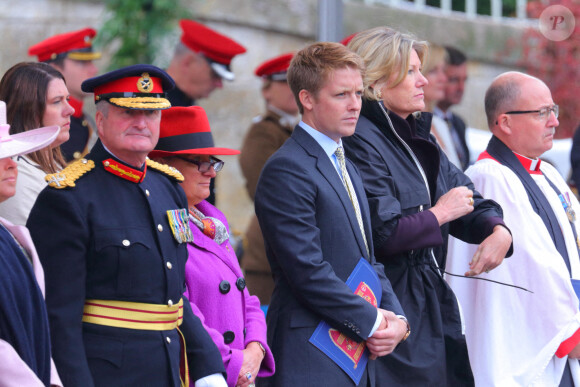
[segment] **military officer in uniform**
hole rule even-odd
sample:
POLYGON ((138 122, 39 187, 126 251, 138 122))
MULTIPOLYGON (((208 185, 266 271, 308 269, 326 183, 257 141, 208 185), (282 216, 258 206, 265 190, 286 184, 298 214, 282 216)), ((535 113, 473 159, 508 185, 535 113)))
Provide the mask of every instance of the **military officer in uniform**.
POLYGON ((92 41, 96 34, 96 30, 89 28, 79 30, 56 35, 46 39, 30 47, 28 52, 30 56, 38 56, 38 61, 47 63, 62 73, 65 78, 70 95, 69 102, 76 112, 71 116, 70 133, 70 139, 61 145, 61 150, 66 161, 78 160, 87 153, 96 141, 97 136, 90 123, 91 119, 83 111, 83 101, 86 95, 81 89, 82 82, 89 78, 94 77, 98 72, 93 60, 101 58, 101 53, 93 51, 92 41))
POLYGON ((158 142, 161 110, 171 107, 164 93, 173 87, 173 80, 162 70, 150 65, 133 65, 87 80, 81 85, 84 91, 94 93, 97 110, 96 125, 100 139, 86 157, 74 162, 59 173, 46 176, 50 186, 42 191, 32 210, 28 225, 46 271, 46 295, 54 359, 65 386, 188 386, 188 374, 196 386, 225 386, 224 369, 220 354, 198 318, 193 315, 189 301, 182 297, 184 290, 184 271, 187 258, 187 243, 193 237, 188 225, 186 196, 177 184, 184 178, 178 171, 145 158, 158 142))

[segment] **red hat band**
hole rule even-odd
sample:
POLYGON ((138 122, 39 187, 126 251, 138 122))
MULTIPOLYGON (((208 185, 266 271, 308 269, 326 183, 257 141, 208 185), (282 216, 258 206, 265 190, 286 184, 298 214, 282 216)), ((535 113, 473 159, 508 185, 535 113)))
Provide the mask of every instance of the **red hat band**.
POLYGON ((162 82, 158 77, 150 77, 148 73, 143 73, 140 77, 138 76, 127 77, 115 80, 105 84, 95 87, 94 92, 95 96, 104 94, 115 93, 163 93, 162 82))

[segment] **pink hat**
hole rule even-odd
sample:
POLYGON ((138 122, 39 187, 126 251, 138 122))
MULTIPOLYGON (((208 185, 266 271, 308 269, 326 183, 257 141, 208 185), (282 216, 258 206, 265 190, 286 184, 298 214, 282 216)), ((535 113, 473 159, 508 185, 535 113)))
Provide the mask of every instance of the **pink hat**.
POLYGON ((52 126, 35 129, 11 135, 9 133, 10 126, 6 122, 6 105, 4 101, 0 101, 0 159, 26 154, 42 148, 52 143, 57 136, 60 130, 60 126, 52 126))

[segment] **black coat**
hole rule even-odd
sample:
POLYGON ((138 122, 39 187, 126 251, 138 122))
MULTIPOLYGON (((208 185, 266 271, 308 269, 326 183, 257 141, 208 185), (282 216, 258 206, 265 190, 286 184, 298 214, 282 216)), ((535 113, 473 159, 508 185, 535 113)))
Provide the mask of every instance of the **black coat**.
MULTIPOLYGON (((45 270, 47 306, 51 331, 53 357, 64 386, 131 386, 136 385, 179 386, 180 343, 178 330, 155 331, 119 328, 82 322, 84 299, 111 300, 165 305, 178 302, 185 289, 184 271, 188 254, 185 243, 178 243, 173 236, 166 211, 188 207, 185 195, 175 180, 152 168, 147 168, 145 178, 139 183, 130 182, 105 170, 103 161, 110 158, 116 160, 98 141, 86 158, 94 161, 95 167, 75 181, 76 187, 60 189, 48 187, 41 192, 33 208, 27 224, 45 270)), ((225 372, 220 353, 197 317, 193 315, 189 302, 184 297, 184 317, 180 329, 186 341, 191 380, 195 380, 214 373, 225 372)))
MULTIPOLYGON (((396 131, 391 130, 386 116, 378 102, 365 101, 355 134, 343 140, 347 155, 358 167, 363 179, 370 209, 374 243, 377 260, 384 264, 386 275, 390 280, 411 325, 412 335, 390 355, 380 358, 377 367, 377 379, 383 386, 473 386, 473 381, 456 298, 441 274, 445 266, 448 235, 451 234, 469 243, 480 243, 492 232, 495 225, 503 224, 501 208, 495 202, 483 199, 478 192, 474 191, 475 211, 441 227, 434 216, 428 209, 435 205, 438 199, 453 187, 464 186, 474 190, 473 184, 466 175, 449 161, 430 134, 431 114, 423 113, 418 121, 411 116, 405 120, 392 113, 388 113, 396 131)), ((466 257, 466 271, 471 257, 466 257)))

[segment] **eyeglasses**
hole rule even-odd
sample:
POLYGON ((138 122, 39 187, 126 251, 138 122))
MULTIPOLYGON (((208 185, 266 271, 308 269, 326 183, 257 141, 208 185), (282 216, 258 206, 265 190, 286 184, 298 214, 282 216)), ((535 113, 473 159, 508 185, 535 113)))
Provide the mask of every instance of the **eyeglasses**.
POLYGON ((550 107, 544 107, 540 109, 536 110, 518 111, 510 111, 503 114, 527 114, 536 113, 538 114, 538 118, 543 119, 545 119, 549 117, 552 111, 557 119, 559 115, 559 107, 558 105, 554 105, 550 107))
POLYGON ((199 172, 204 173, 209 171, 212 166, 215 172, 221 171, 225 163, 223 161, 212 156, 210 157, 210 161, 205 161, 193 160, 178 156, 176 157, 186 162, 196 165, 199 172))

